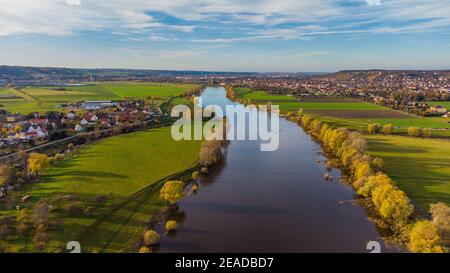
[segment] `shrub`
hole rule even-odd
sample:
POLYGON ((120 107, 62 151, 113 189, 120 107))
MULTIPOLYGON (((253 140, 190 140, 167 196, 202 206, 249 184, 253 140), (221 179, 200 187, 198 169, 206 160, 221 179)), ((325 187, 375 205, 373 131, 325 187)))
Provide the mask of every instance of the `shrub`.
POLYGON ((73 215, 79 214, 83 211, 83 207, 81 203, 82 202, 77 201, 71 201, 66 207, 65 209, 67 213, 73 215))
POLYGON ((380 128, 379 124, 369 124, 368 127, 368 132, 374 134, 372 133, 377 133, 379 132, 379 128, 380 128))
POLYGON ((408 245, 408 249, 412 252, 417 253, 442 253, 446 250, 440 245, 441 241, 440 237, 439 237, 437 228, 433 224, 431 221, 423 220, 424 221, 419 221, 414 224, 410 232, 410 241, 408 245))
POLYGON ((194 181, 195 180, 199 179, 200 175, 201 174, 197 171, 196 171, 192 173, 191 177, 194 181))
POLYGON ((176 230, 178 226, 177 222, 173 220, 170 220, 166 222, 165 227, 167 231, 174 231, 176 230))
POLYGON ((147 253, 151 253, 152 252, 151 248, 144 246, 140 248, 138 252, 139 253, 143 254, 147 253))
POLYGON ((423 129, 422 134, 423 137, 427 138, 431 138, 432 136, 432 129, 428 128, 424 128, 426 129, 423 129))
POLYGON ((385 163, 384 162, 381 158, 374 158, 371 163, 371 166, 375 169, 379 171, 381 171, 384 167, 385 163))
POLYGON ((313 117, 308 115, 304 115, 302 118, 302 123, 305 128, 308 128, 310 124, 313 120, 314 119, 313 117))
POLYGON ((394 130, 394 126, 391 124, 387 124, 383 126, 383 130, 382 128, 384 134, 389 134, 387 135, 393 134, 394 130))
POLYGON ((159 244, 160 236, 158 233, 153 230, 150 230, 146 231, 143 237, 143 241, 146 246, 151 246, 159 244))
POLYGON ((407 131, 408 136, 417 137, 419 137, 421 134, 421 128, 417 127, 409 127, 407 131))

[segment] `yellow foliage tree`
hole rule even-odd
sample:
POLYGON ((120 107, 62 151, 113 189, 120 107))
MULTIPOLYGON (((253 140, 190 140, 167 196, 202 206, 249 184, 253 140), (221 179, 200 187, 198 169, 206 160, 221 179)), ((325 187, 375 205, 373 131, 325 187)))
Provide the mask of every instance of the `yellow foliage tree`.
POLYGON ((431 221, 423 220, 415 223, 410 232, 410 241, 408 247, 411 252, 418 253, 442 253, 446 251, 440 244, 441 240, 438 234, 438 230, 431 221))
POLYGON ((49 166, 50 162, 50 161, 47 155, 43 154, 35 153, 31 153, 27 161, 28 169, 28 173, 31 175, 37 175, 44 169, 49 166))
POLYGON ((393 134, 394 130, 394 126, 391 124, 387 124, 383 126, 383 133, 385 134, 389 134, 387 135, 393 134))
POLYGON ((363 196, 366 197, 370 197, 375 189, 382 186, 387 185, 391 185, 393 184, 390 178, 386 175, 382 173, 378 173, 375 175, 369 176, 367 181, 363 186, 358 189, 358 194, 363 196))
POLYGON ((165 201, 169 203, 170 205, 174 205, 180 200, 184 197, 184 183, 181 181, 167 181, 164 185, 160 191, 160 198, 165 201))
POLYGON ((371 133, 377 133, 379 130, 379 125, 377 124, 369 124, 368 127, 368 132, 371 133))
POLYGON ((365 162, 361 162, 357 164, 355 168, 355 175, 356 179, 360 179, 364 177, 368 177, 368 176, 372 175, 373 171, 369 164, 365 162))
POLYGON ((375 205, 378 209, 381 216, 388 219, 392 219, 399 223, 405 223, 413 211, 413 207, 405 193, 390 184, 385 184, 375 189, 372 194, 372 200, 375 205))
POLYGON ((419 137, 421 134, 421 129, 417 127, 409 127, 407 131, 408 136, 417 137, 419 137))
POLYGON ((146 231, 143 237, 143 241, 146 246, 151 246, 159 244, 160 236, 158 233, 153 230, 150 230, 146 231))
POLYGON ((165 227, 167 231, 174 231, 176 230, 178 226, 177 222, 173 220, 170 220, 166 222, 165 227))

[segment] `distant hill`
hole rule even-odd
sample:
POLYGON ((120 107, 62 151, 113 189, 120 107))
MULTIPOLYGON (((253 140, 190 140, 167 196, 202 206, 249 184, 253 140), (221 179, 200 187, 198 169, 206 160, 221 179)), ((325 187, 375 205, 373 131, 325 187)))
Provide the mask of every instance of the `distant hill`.
POLYGON ((128 80, 135 79, 139 80, 173 78, 195 78, 200 79, 203 77, 224 77, 228 78, 237 77, 302 77, 322 75, 325 73, 285 73, 275 72, 271 73, 243 72, 229 72, 207 71, 192 71, 170 70, 150 70, 128 69, 87 69, 69 68, 47 67, 6 66, 0 66, 0 84, 11 83, 37 83, 41 82, 46 83, 50 82, 71 81, 100 80, 128 80))

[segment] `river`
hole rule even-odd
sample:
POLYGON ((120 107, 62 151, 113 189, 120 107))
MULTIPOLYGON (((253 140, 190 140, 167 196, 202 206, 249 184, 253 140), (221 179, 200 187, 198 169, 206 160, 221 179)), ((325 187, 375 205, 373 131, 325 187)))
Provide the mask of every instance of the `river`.
MULTIPOLYGON (((179 227, 177 232, 168 236, 163 236, 158 252, 258 252, 367 252, 366 247, 368 241, 380 241, 383 253, 393 251, 382 243, 381 237, 374 224, 368 220, 363 207, 354 202, 354 190, 349 186, 339 181, 340 172, 337 168, 331 171, 333 181, 326 181, 322 176, 327 172, 320 146, 296 124, 280 118, 280 144, 278 150, 271 152, 261 152, 259 141, 231 141, 226 148, 226 152, 222 165, 209 176, 201 180, 199 191, 180 202, 179 227)), ((222 106, 235 103, 226 98, 226 93, 223 88, 207 87, 202 94, 203 105, 214 104, 222 106)), ((162 223, 156 228, 162 233, 162 223)))

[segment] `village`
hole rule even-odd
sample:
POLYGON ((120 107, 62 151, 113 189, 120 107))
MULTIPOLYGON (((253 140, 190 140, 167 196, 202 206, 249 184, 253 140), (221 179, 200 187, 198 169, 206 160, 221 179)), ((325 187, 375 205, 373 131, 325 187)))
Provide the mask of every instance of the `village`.
POLYGON ((40 113, 36 112, 25 115, 18 113, 13 114, 3 111, 0 114, 0 147, 5 147, 23 145, 30 147, 82 132, 86 132, 96 130, 111 129, 121 125, 156 120, 161 116, 161 111, 158 106, 148 101, 142 100, 134 101, 122 101, 118 102, 108 101, 86 101, 73 104, 66 112, 52 112, 40 113))

